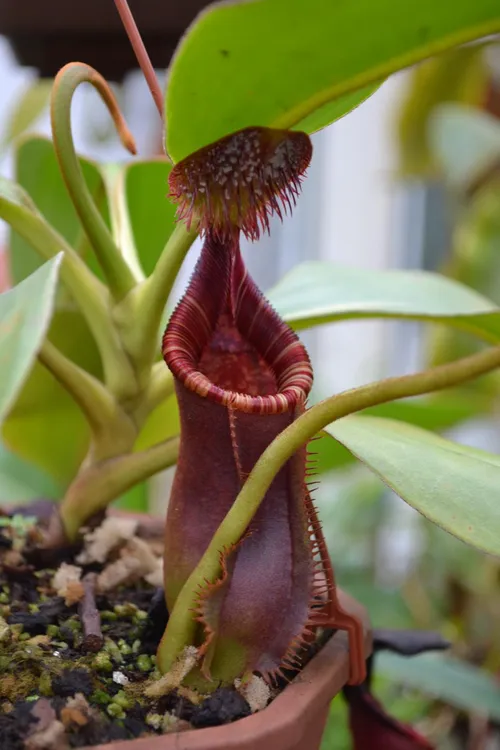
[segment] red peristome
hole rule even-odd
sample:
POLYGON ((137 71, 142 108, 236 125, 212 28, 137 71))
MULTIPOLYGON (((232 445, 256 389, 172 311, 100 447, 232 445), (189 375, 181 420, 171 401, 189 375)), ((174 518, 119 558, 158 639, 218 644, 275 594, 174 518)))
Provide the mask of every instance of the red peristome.
POLYGON ((263 231, 269 231, 269 218, 275 213, 282 219, 282 214, 292 210, 299 192, 302 178, 312 158, 312 144, 307 134, 296 131, 278 130, 260 127, 250 127, 230 135, 201 149, 180 162, 172 169, 169 179, 169 197, 179 205, 178 218, 185 221, 189 228, 193 221, 199 222, 201 232, 209 230, 214 236, 224 237, 234 232, 242 231, 248 239, 256 240, 263 231))
POLYGON ((238 239, 234 237, 228 245, 208 235, 188 290, 171 317, 163 339, 163 355, 174 376, 188 389, 214 402, 239 411, 264 414, 275 414, 292 411, 297 406, 304 403, 312 385, 313 374, 307 352, 294 333, 274 311, 248 275, 240 255, 238 239))

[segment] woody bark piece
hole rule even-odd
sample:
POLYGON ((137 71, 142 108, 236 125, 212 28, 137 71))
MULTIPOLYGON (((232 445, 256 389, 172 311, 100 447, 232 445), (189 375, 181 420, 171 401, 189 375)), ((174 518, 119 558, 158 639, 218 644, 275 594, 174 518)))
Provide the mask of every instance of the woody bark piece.
POLYGON ((97 652, 103 647, 104 639, 101 629, 101 620, 99 612, 96 605, 95 595, 97 576, 95 573, 89 573, 83 578, 84 596, 79 606, 79 614, 82 624, 84 636, 83 645, 84 650, 93 652, 97 652))

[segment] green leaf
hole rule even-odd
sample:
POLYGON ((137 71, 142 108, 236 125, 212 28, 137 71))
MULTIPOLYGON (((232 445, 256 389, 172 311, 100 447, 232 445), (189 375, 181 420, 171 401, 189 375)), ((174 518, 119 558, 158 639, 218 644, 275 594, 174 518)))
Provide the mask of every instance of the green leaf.
POLYGON ((157 160, 132 162, 124 168, 123 177, 125 184, 126 200, 131 232, 141 265, 146 275, 150 275, 165 245, 175 226, 175 205, 167 199, 168 187, 168 179, 172 166, 167 160, 158 158, 157 160))
MULTIPOLYGON (((95 273, 102 278, 102 274, 84 233, 60 173, 52 142, 48 139, 40 137, 28 137, 20 141, 15 156, 15 180, 26 191, 41 214, 68 242, 86 261, 95 273)), ((16 283, 28 275, 40 265, 41 261, 39 256, 29 243, 13 231, 10 238, 12 281, 16 283)), ((80 163, 86 183, 96 203, 100 208, 105 219, 109 224, 109 213, 104 180, 97 166, 87 159, 80 158, 80 163)))
POLYGON ((0 503, 11 505, 42 497, 46 498, 57 499, 62 496, 62 488, 47 475, 28 462, 24 461, 0 444, 0 503))
POLYGON ((431 521, 470 545, 495 555, 500 555, 500 506, 498 502, 498 488, 500 484, 500 457, 480 450, 463 446, 411 425, 387 419, 351 415, 329 425, 325 430, 359 459, 403 499, 431 521))
MULTIPOLYGON (((47 472, 63 485, 71 480, 87 451, 89 436, 88 425, 80 410, 68 393, 44 367, 36 363, 3 427, 3 439, 14 452, 47 472), (47 432, 50 428, 51 440, 47 441, 47 432)), ((35 137, 23 140, 19 145, 16 156, 16 171, 19 184, 2 181, 0 185, 0 196, 42 215, 80 254, 97 273, 98 268, 60 175, 52 142, 43 138, 35 137)), ((67 356, 93 375, 102 377, 101 361, 94 340, 82 315, 65 289, 59 289, 57 297, 56 308, 48 335, 49 339, 67 356)), ((10 258, 14 282, 21 280, 42 262, 39 255, 30 244, 15 232, 11 232, 10 258)), ((104 217, 109 217, 104 181, 97 167, 91 162, 81 159, 82 170, 90 190, 101 205, 104 217)))
POLYGON ((134 447, 135 451, 145 450, 180 433, 180 423, 177 399, 174 394, 170 396, 151 413, 142 429, 134 447))
POLYGON ((500 686, 494 678, 478 668, 452 657, 435 654, 424 654, 409 658, 388 652, 380 652, 376 658, 376 671, 405 686, 417 689, 457 708, 473 713, 486 716, 495 721, 500 721, 500 686))
POLYGON ((431 147, 443 168, 446 179, 454 187, 464 189, 472 182, 500 160, 500 124, 497 118, 487 113, 474 108, 456 104, 446 104, 436 109, 429 122, 429 139, 431 147))
MULTIPOLYGON (((62 485, 67 485, 73 478, 87 452, 90 436, 88 424, 83 414, 73 399, 46 368, 36 362, 15 404, 3 426, 3 437, 8 447, 21 457, 46 471, 62 485)), ((49 340, 70 359, 97 377, 102 378, 101 360, 94 340, 82 315, 68 304, 57 311, 53 318, 48 334, 49 340)))
POLYGON ((413 319, 446 323, 493 342, 500 341, 500 308, 483 296, 463 285, 438 274, 422 271, 377 271, 342 267, 328 262, 312 261, 298 265, 275 287, 268 293, 269 300, 282 317, 296 329, 302 329, 334 321, 358 318, 384 317, 413 319))
POLYGON ((27 279, 13 289, 0 295, 0 370, 2 374, 0 382, 0 421, 2 421, 15 400, 26 379, 47 331, 53 310, 59 267, 62 258, 62 254, 45 264, 27 279))
POLYGON ((143 482, 129 489, 123 496, 113 503, 113 506, 121 510, 139 513, 147 513, 149 510, 149 482, 143 482))
MULTIPOLYGON (((458 391, 452 391, 432 395, 428 397, 398 400, 390 403, 376 406, 363 411, 363 415, 388 418, 405 422, 433 431, 441 432, 474 417, 490 413, 492 404, 490 398, 480 395, 458 391)), ((318 451, 316 469, 320 473, 343 467, 355 461, 354 457, 345 447, 335 440, 323 438, 314 444, 314 451, 318 451)))
POLYGON ((360 103, 370 92, 370 88, 392 73, 452 47, 500 30, 500 10, 497 0, 456 0, 452 3, 437 3, 433 0, 415 0, 409 5, 398 0, 262 0, 251 2, 217 4, 200 15, 181 42, 170 69, 166 101, 167 149, 175 162, 203 146, 239 129, 250 126, 295 127, 316 130, 327 125, 360 103))

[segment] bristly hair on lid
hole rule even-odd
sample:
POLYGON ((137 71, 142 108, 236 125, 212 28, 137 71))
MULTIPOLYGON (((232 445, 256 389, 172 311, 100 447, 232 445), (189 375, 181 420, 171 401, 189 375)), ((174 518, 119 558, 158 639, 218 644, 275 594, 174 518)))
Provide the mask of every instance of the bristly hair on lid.
POLYGON ((199 150, 180 162, 172 169, 169 179, 169 197, 178 204, 177 219, 185 221, 189 229, 196 221, 202 233, 211 233, 213 237, 222 240, 240 230, 250 240, 257 240, 263 232, 269 232, 271 216, 275 214, 281 218, 294 207, 300 190, 302 179, 312 158, 312 146, 309 136, 303 132, 271 129, 262 127, 250 127, 234 133, 199 150))

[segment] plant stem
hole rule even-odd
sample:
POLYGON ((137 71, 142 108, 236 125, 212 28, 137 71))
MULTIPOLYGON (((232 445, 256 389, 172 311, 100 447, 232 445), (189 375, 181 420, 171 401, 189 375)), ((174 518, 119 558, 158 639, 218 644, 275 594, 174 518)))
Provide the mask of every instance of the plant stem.
POLYGON ((70 113, 73 94, 78 86, 85 81, 92 84, 100 94, 112 117, 123 145, 132 153, 136 152, 134 140, 125 123, 113 93, 102 76, 89 66, 82 63, 72 63, 62 68, 55 79, 51 100, 51 120, 54 146, 62 175, 73 203, 105 274, 113 297, 118 300, 124 297, 135 285, 135 280, 131 270, 120 253, 103 218, 96 207, 85 182, 73 144, 70 113))
POLYGON ((151 275, 131 292, 114 311, 114 320, 120 328, 126 348, 137 369, 149 371, 158 349, 158 334, 167 301, 186 255, 197 236, 197 230, 187 230, 184 224, 180 222, 176 226, 165 247, 151 275))
POLYGON ((198 623, 193 615, 199 590, 209 581, 214 581, 220 574, 220 551, 233 546, 241 539, 277 473, 296 451, 329 424, 336 420, 372 406, 403 398, 424 394, 460 384, 500 367, 500 346, 453 362, 411 375, 390 378, 346 391, 324 400, 309 409, 279 435, 260 456, 229 511, 215 533, 207 549, 178 596, 158 651, 158 666, 162 673, 167 672, 185 647, 192 644, 198 623))
POLYGON ((70 487, 60 507, 60 515, 68 540, 75 540, 82 525, 92 516, 105 508, 115 499, 132 487, 175 463, 177 459, 179 447, 179 438, 175 437, 154 446, 144 451, 124 454, 83 468, 70 487))
POLYGON ((115 0, 115 4, 138 62, 148 85, 161 118, 163 119, 163 94, 159 85, 157 77, 134 18, 126 0, 115 0))
POLYGON ((112 450, 117 450, 117 434, 122 440, 128 431, 130 435, 129 440, 135 440, 136 430, 133 424, 118 404, 113 396, 99 380, 78 366, 59 351, 47 338, 41 348, 38 355, 41 362, 54 376, 69 393, 84 413, 91 428, 93 436, 94 453, 102 458, 112 450))

